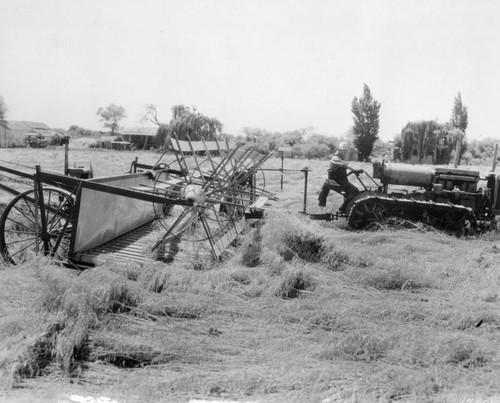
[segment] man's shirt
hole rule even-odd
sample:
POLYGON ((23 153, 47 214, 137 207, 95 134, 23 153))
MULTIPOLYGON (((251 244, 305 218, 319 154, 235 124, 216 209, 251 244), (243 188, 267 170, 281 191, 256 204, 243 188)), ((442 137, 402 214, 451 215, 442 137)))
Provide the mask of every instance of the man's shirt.
POLYGON ((348 183, 347 172, 347 168, 348 164, 337 155, 334 155, 329 162, 329 166, 328 170, 329 174, 329 178, 334 180, 338 183, 342 185, 348 183))

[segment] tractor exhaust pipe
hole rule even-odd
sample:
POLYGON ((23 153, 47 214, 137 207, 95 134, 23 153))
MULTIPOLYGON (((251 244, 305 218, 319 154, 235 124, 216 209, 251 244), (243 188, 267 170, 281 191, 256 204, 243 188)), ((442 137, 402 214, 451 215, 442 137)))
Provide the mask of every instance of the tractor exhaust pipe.
POLYGON ((460 140, 457 140, 455 154, 454 164, 454 168, 457 168, 459 164, 460 160, 461 142, 460 140))

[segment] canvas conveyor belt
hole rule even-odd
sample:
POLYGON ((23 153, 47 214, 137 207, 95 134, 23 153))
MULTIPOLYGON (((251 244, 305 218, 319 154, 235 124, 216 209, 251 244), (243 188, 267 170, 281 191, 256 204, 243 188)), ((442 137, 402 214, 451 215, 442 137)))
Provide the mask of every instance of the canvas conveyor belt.
POLYGON ((84 252, 77 253, 75 257, 75 263, 90 265, 94 265, 107 260, 114 261, 129 261, 141 263, 147 260, 153 260, 155 257, 153 252, 151 252, 151 247, 157 239, 158 235, 155 231, 154 220, 104 244, 84 252))

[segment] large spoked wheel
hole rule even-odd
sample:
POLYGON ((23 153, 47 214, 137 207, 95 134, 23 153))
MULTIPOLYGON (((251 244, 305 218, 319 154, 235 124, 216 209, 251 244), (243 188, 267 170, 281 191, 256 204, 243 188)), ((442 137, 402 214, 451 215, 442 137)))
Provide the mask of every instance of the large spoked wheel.
POLYGON ((360 200, 353 204, 348 214, 348 223, 350 228, 355 229, 359 229, 374 228, 385 223, 388 217, 388 212, 385 206, 380 201, 375 198, 366 198, 368 199, 360 200))
POLYGON ((71 225, 69 221, 71 211, 74 204, 74 197, 68 192, 57 188, 45 187, 43 191, 44 216, 47 229, 45 235, 42 230, 42 219, 40 205, 35 199, 35 190, 30 190, 18 195, 8 204, 0 218, 0 251, 4 259, 13 264, 21 264, 33 258, 39 254, 49 255, 63 262, 67 262, 68 258, 70 243, 71 225))

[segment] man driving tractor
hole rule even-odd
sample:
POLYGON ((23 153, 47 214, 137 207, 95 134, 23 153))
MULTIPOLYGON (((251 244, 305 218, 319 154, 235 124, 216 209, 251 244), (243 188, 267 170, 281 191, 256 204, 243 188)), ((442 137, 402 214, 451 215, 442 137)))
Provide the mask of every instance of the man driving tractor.
POLYGON ((348 145, 344 142, 340 142, 336 151, 329 162, 328 175, 328 179, 326 179, 322 187, 318 198, 320 207, 325 207, 327 198, 330 190, 336 191, 344 196, 344 201, 339 210, 340 212, 344 212, 347 205, 360 191, 348 180, 348 176, 353 173, 358 175, 364 171, 362 170, 356 170, 350 167, 345 161, 348 150, 348 145))

